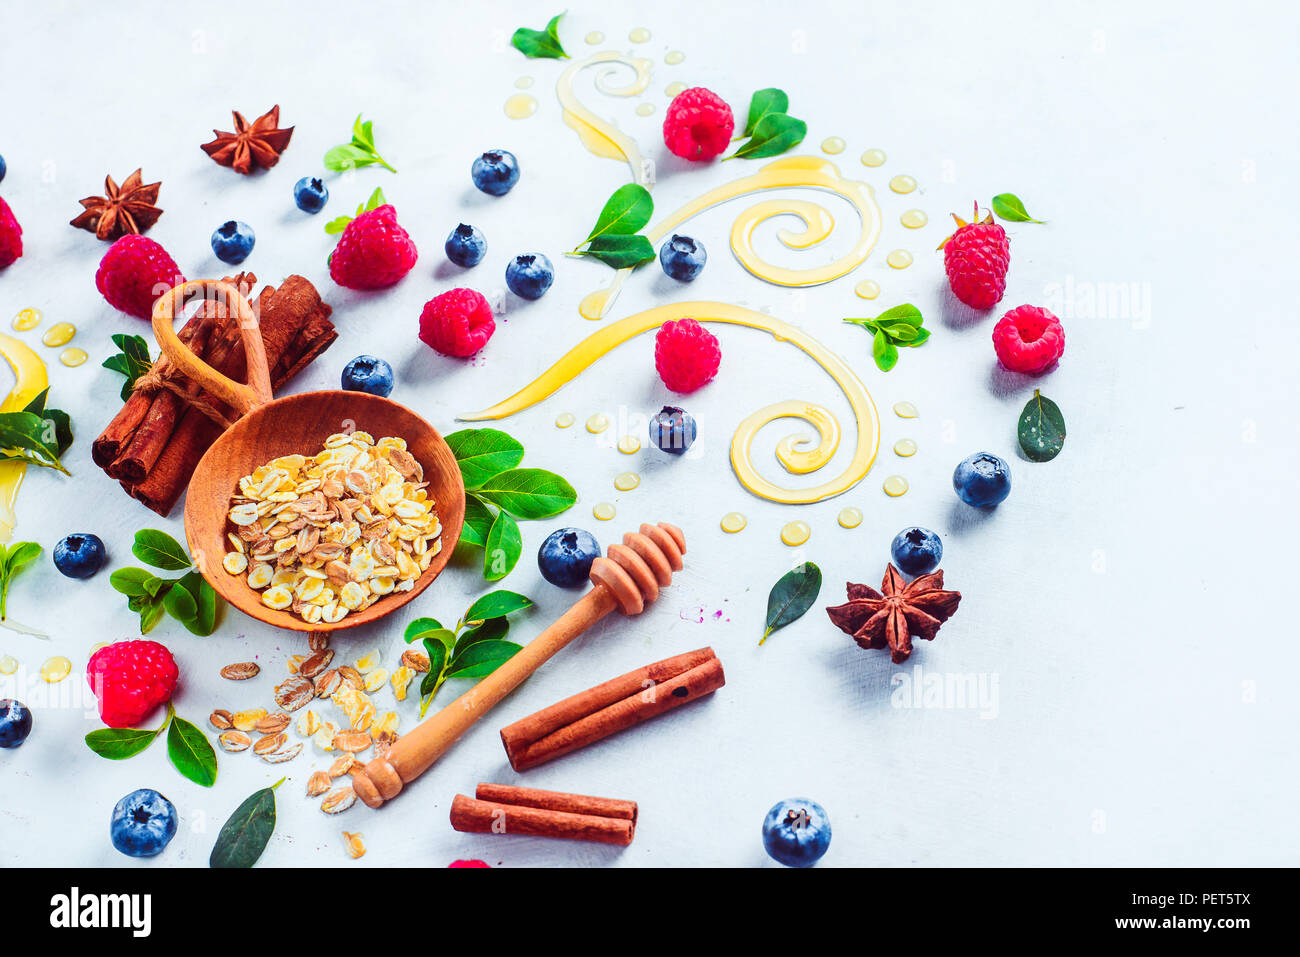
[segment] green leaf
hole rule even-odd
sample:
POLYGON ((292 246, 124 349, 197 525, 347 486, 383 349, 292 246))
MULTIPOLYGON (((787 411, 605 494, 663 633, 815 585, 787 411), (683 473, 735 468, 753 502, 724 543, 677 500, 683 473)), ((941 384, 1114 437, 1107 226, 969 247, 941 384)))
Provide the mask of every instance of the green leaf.
POLYGON ((876 323, 904 322, 919 329, 924 320, 921 311, 911 303, 905 303, 886 310, 876 317, 876 323))
POLYGON ((805 138, 807 131, 807 123, 783 113, 769 113, 757 122, 749 140, 740 146, 730 158, 764 158, 778 155, 787 151, 798 145, 805 138))
POLYGON ((152 364, 146 340, 138 335, 115 334, 110 338, 121 352, 104 360, 103 367, 119 372, 126 378, 121 391, 123 401, 129 399, 138 378, 150 370, 152 364))
POLYGON ((177 581, 177 586, 187 591, 195 603, 197 609, 193 617, 180 619, 190 632, 201 637, 206 637, 215 631, 217 606, 218 602, 215 590, 197 571, 191 571, 177 581))
POLYGON ((487 539, 484 555, 484 578, 488 581, 497 581, 505 577, 516 565, 522 553, 522 536, 517 522, 503 509, 498 512, 487 539))
POLYGON ((6 549, 0 544, 0 606, 0 622, 7 617, 7 596, 10 585, 15 576, 41 553, 41 546, 34 542, 21 542, 11 545, 6 549))
POLYGON ((352 221, 353 217, 347 216, 341 216, 327 222, 324 227, 326 234, 339 234, 345 231, 348 224, 352 221))
POLYGON ((507 617, 498 617, 486 620, 462 633, 457 640, 452 653, 456 656, 467 647, 479 641, 494 640, 500 640, 508 634, 510 627, 507 617))
POLYGON ((923 328, 918 330, 917 331, 915 337, 909 342, 905 344, 909 347, 916 347, 921 345, 930 337, 930 331, 923 328))
MULTIPOLYGON (((383 193, 382 188, 377 187, 368 199, 363 210, 365 212, 373 211, 383 205, 387 205, 387 201, 383 193)), ((366 124, 367 128, 370 125, 366 124)))
POLYGON ((116 570, 111 573, 109 580, 110 586, 115 590, 129 597, 141 596, 148 594, 146 583, 151 580, 156 580, 156 576, 144 569, 128 567, 116 570))
POLYGON ((883 371, 887 372, 891 370, 898 361, 898 349, 889 339, 883 330, 876 332, 873 342, 873 357, 878 367, 883 371))
POLYGON ((69 474, 59 459, 59 447, 57 429, 42 415, 27 411, 0 413, 0 449, 4 450, 0 458, 22 461, 32 465, 50 468, 69 474))
MULTIPOLYGON (((171 720, 167 743, 169 757, 174 766, 187 778, 204 787, 211 787, 217 779, 217 761, 214 749, 204 733, 190 722, 176 716, 171 720)), ((171 593, 184 590, 174 588, 171 593)))
POLYGON ((489 479, 519 465, 524 455, 524 446, 506 432, 489 428, 459 430, 444 437, 458 461, 466 489, 476 489, 489 479))
POLYGON ((197 614, 198 610, 196 601, 189 591, 182 587, 170 587, 163 597, 163 605, 166 611, 174 618, 181 622, 192 620, 197 614))
POLYGON ((158 598, 149 598, 145 597, 140 608, 140 628, 142 636, 149 633, 154 628, 164 615, 164 609, 163 600, 158 598))
POLYGON ((213 868, 237 868, 252 867, 261 856, 274 831, 276 820, 276 807, 274 791, 284 779, 278 783, 257 791, 244 800, 222 827, 210 856, 209 866, 213 868))
POLYGON ((440 653, 435 649, 440 649, 444 657, 450 654, 456 643, 456 634, 449 629, 439 628, 424 632, 420 637, 422 643, 432 658, 436 654, 440 653))
POLYGON ((905 322, 899 322, 890 323, 877 323, 877 331, 883 331, 890 340, 896 344, 905 344, 910 345, 920 332, 917 328, 905 322))
POLYGON ((492 478, 477 490, 478 496, 498 506, 517 518, 536 519, 551 517, 564 511, 576 502, 577 494, 573 487, 559 475, 542 469, 522 468, 504 472, 492 478))
POLYGON ((747 137, 752 136, 759 121, 769 114, 785 114, 788 110, 789 103, 787 94, 782 90, 775 88, 765 88, 754 93, 750 102, 747 121, 742 136, 747 137))
POLYGON ((653 198, 645 187, 635 183, 629 183, 620 187, 612 194, 599 215, 595 226, 587 237, 588 242, 602 235, 634 235, 647 225, 653 213, 653 198))
POLYGON ((166 725, 165 721, 163 727, 152 729, 104 728, 89 732, 85 737, 85 742, 90 749, 101 757, 112 760, 122 760, 144 751, 158 736, 166 725))
POLYGON ((648 238, 640 234, 631 236, 621 235, 605 235, 591 241, 577 255, 586 256, 597 260, 616 269, 632 268, 655 259, 654 249, 648 238))
POLYGON ((1029 460, 1035 462, 1045 462, 1054 459, 1062 450, 1066 435, 1066 428, 1062 412, 1056 403, 1044 396, 1037 389, 1020 415, 1018 425, 1018 438, 1020 447, 1029 460))
POLYGON ((373 122, 362 122, 362 115, 358 114, 354 122, 352 134, 353 143, 359 147, 374 152, 373 122))
POLYGON ((145 529, 136 533, 132 550, 133 555, 148 565, 166 570, 182 570, 190 567, 191 563, 187 552, 175 539, 161 531, 153 529, 145 529))
POLYGON ((461 542, 482 547, 486 545, 488 535, 495 519, 493 513, 489 507, 473 494, 466 494, 466 508, 461 537, 461 542))
POLYGON ((558 24, 563 14, 558 14, 549 21, 544 31, 520 28, 515 31, 510 43, 528 58, 569 58, 564 50, 558 36, 558 24))
POLYGON ((491 673, 523 647, 513 642, 500 640, 486 640, 471 644, 448 664, 446 678, 481 678, 491 673))
POLYGON ((465 623, 479 622, 502 617, 533 606, 532 600, 520 594, 506 590, 495 590, 477 599, 466 612, 463 619, 465 623))
POLYGON ((409 644, 423 637, 426 633, 436 630, 442 630, 443 626, 434 618, 424 617, 415 620, 408 624, 404 633, 404 642, 409 644))
POLYGON ((1007 221, 1016 222, 1027 222, 1040 223, 1043 222, 1032 218, 1027 212, 1023 203, 1016 195, 1009 193, 1003 193, 992 197, 992 208, 995 215, 1007 221))
POLYGON ((349 143, 333 147, 325 155, 323 159, 323 165, 331 171, 340 172, 369 165, 374 165, 377 161, 372 154, 349 143))
POLYGON ((159 593, 163 591, 164 587, 170 587, 174 582, 155 576, 151 576, 143 582, 144 593, 151 598, 159 597, 159 593))
POLYGON ((820 591, 822 576, 818 565, 806 561, 785 574, 773 587, 769 595, 764 633, 759 645, 763 644, 771 633, 791 623, 801 617, 815 601, 820 591))

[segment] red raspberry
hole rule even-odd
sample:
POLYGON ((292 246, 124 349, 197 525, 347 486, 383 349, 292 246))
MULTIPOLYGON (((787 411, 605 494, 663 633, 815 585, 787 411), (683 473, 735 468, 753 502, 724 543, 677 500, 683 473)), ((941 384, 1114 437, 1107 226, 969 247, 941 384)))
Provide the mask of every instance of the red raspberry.
POLYGON ((1011 371, 1038 375, 1048 370, 1062 356, 1064 349, 1064 330, 1059 320, 1046 309, 1029 305, 1023 305, 1006 313, 995 326, 992 335, 995 351, 1001 364, 1011 371))
POLYGON ((21 240, 22 230, 11 209, 4 200, 0 197, 0 268, 5 268, 22 256, 23 249, 21 240))
POLYGON ((416 247, 405 230, 397 224, 395 208, 390 205, 382 205, 353 219, 347 226, 329 260, 330 275, 336 283, 349 289, 370 290, 386 288, 401 280, 415 265, 418 255, 416 247))
POLYGON ((657 371, 662 381, 670 390, 680 393, 693 392, 712 380, 718 372, 721 356, 718 339, 693 318, 684 318, 680 320, 665 322, 657 332, 655 344, 655 362, 657 371))
POLYGON ((457 288, 444 293, 427 302, 420 317, 420 339, 441 354, 457 357, 468 357, 483 347, 494 334, 495 324, 490 306, 481 294, 469 288, 457 288))
POLYGON ((150 321, 153 304, 157 298, 185 280, 175 262, 159 243, 142 235, 128 234, 115 241, 102 259, 96 277, 96 286, 110 304, 120 310, 143 320, 150 321))
POLYGON ((994 222, 991 212, 981 222, 977 207, 971 223, 967 223, 953 213, 953 217, 960 228, 943 243, 945 266, 951 290, 958 299, 967 305, 977 309, 990 309, 1000 301, 1005 291, 1005 279, 1009 266, 1009 241, 1003 227, 994 222))
POLYGON ((148 639, 116 642, 101 649, 90 658, 87 668, 87 680, 92 690, 99 699, 100 716, 106 725, 117 728, 136 727, 156 708, 170 699, 177 682, 178 670, 172 655, 163 645, 148 639))
POLYGON ((692 161, 707 161, 721 154, 729 145, 734 129, 734 117, 728 104, 708 89, 698 87, 687 89, 677 95, 667 109, 663 127, 664 143, 673 154, 692 161))

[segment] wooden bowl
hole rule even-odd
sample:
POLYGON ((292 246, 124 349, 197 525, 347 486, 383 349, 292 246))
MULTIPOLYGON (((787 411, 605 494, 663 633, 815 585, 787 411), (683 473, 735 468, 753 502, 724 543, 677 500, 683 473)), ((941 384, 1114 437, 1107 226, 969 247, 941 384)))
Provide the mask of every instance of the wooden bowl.
POLYGON ((229 284, 206 280, 181 284, 156 302, 152 323, 161 349, 178 369, 208 393, 233 407, 242 416, 216 440, 199 462, 188 487, 185 514, 186 538, 198 569, 220 596, 252 618, 286 629, 318 633, 350 628, 377 620, 416 598, 444 570, 461 535, 465 512, 465 491, 457 460, 442 436, 420 416, 394 401, 364 393, 338 390, 303 393, 271 401, 264 349, 256 318, 246 300, 229 284), (441 549, 410 591, 390 593, 362 611, 350 613, 338 623, 309 623, 287 610, 274 610, 261 603, 261 593, 248 586, 243 576, 227 574, 220 562, 229 549, 226 534, 233 529, 227 518, 231 498, 238 493, 238 480, 275 457, 291 454, 316 455, 331 434, 361 430, 378 439, 389 435, 404 438, 411 453, 421 465, 441 526, 441 549), (249 371, 249 385, 232 382, 198 359, 175 335, 171 323, 185 297, 199 290, 221 294, 239 317, 249 371))

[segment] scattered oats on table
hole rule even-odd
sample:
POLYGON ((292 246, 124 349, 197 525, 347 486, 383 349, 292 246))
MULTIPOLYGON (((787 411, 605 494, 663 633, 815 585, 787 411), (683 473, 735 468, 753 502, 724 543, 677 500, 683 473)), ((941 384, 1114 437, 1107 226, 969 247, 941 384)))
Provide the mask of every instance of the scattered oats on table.
MULTIPOLYGON (((441 548, 441 528, 434 503, 428 497, 421 464, 407 451, 405 439, 390 436, 376 440, 366 432, 330 435, 323 450, 312 458, 297 454, 278 457, 239 480, 239 493, 232 498, 228 517, 235 530, 229 537, 233 547, 222 564, 231 575, 242 575, 250 587, 261 592, 266 607, 288 610, 309 623, 337 623, 354 611, 364 610, 388 593, 409 591, 441 548)), ((294 657, 292 672, 306 659, 294 657)))

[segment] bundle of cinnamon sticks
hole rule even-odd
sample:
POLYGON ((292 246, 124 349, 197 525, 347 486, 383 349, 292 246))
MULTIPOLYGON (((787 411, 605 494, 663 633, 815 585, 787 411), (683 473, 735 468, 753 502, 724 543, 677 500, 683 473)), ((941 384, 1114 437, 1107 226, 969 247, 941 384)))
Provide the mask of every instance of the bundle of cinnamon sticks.
MULTIPOLYGON (((110 476, 118 480, 126 492, 160 515, 167 515, 185 489, 201 457, 221 433, 220 417, 231 418, 231 410, 210 403, 161 356, 148 375, 139 380, 136 390, 92 445, 92 459, 110 476), (158 384, 169 377, 172 389, 158 384)), ((306 278, 292 274, 279 287, 265 286, 253 305, 259 319, 273 390, 278 390, 333 343, 338 334, 329 318, 332 310, 306 278)), ((237 381, 245 381, 245 359, 238 326, 220 299, 205 299, 177 336, 212 368, 237 381)), ((224 279, 248 297, 258 280, 251 272, 224 279)))

